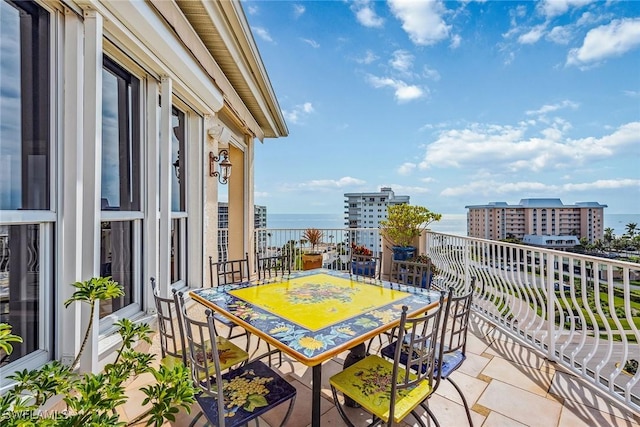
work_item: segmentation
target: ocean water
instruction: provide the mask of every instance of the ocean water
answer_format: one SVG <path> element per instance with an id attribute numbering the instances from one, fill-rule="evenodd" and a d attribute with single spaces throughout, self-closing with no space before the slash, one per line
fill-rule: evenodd
<path id="1" fill-rule="evenodd" d="M 345 228 L 345 220 L 343 214 L 271 214 L 267 213 L 267 228 L 286 229 L 305 229 L 311 227 L 323 229 L 338 229 Z M 432 223 L 429 228 L 434 231 L 450 234 L 465 236 L 467 235 L 466 219 L 466 214 L 444 214 L 440 221 Z M 640 214 L 607 214 L 605 209 L 604 228 L 613 228 L 615 236 L 620 237 L 625 233 L 627 224 L 635 222 L 638 226 L 638 230 L 640 230 Z"/>

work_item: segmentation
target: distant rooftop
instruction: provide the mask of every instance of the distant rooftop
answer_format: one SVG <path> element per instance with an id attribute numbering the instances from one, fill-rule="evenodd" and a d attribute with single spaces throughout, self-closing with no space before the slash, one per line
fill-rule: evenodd
<path id="1" fill-rule="evenodd" d="M 595 202 L 577 202 L 573 205 L 566 205 L 562 203 L 561 199 L 557 198 L 528 198 L 524 199 L 521 199 L 517 205 L 510 205 L 505 202 L 490 202 L 485 205 L 469 205 L 465 206 L 466 209 L 475 208 L 485 208 L 508 207 L 516 208 L 520 207 L 533 208 L 553 208 L 574 207 L 578 207 L 582 208 L 585 207 L 604 208 L 609 206 Z"/>

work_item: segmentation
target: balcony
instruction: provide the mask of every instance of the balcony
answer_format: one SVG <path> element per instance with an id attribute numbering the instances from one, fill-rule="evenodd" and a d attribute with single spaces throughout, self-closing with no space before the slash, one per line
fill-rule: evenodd
<path id="1" fill-rule="evenodd" d="M 465 287 L 472 276 L 476 277 L 474 308 L 473 357 L 467 362 L 465 388 L 475 405 L 475 416 L 496 419 L 504 417 L 534 426 L 536 417 L 556 413 L 555 421 L 539 425 L 573 425 L 570 419 L 585 425 L 615 425 L 622 418 L 640 414 L 640 372 L 632 376 L 623 371 L 625 361 L 640 358 L 640 264 L 526 246 L 436 233 L 427 233 L 420 244 L 439 270 L 436 283 Z M 325 268 L 348 269 L 348 265 L 340 261 L 340 248 L 348 249 L 350 243 L 362 244 L 357 238 L 361 233 L 348 230 L 325 230 L 325 236 L 333 236 L 331 245 L 325 245 Z M 535 409 L 527 419 L 522 419 L 524 408 L 545 400 L 555 400 L 555 409 Z M 384 259 L 390 259 L 389 248 L 377 246 Z M 445 414 L 465 416 L 460 406 L 461 411 L 445 410 Z M 527 399 L 527 403 L 503 403 L 512 399 Z M 499 390 L 502 397 L 490 397 L 492 390 Z M 634 420 L 620 425 L 634 425 Z M 383 273 L 388 270 L 383 260 Z M 278 251 L 275 245 L 267 250 Z M 479 418 L 477 425 L 482 425 L 483 418 Z M 443 399 L 449 397 L 445 388 Z M 289 236 L 297 231 L 288 229 Z"/>
<path id="2" fill-rule="evenodd" d="M 487 320 L 476 312 L 472 316 L 468 347 L 468 358 L 454 376 L 455 381 L 463 390 L 471 408 L 474 426 L 617 426 L 640 427 L 640 417 L 627 409 L 620 409 L 590 387 L 579 377 L 534 351 L 531 347 L 517 342 L 499 326 Z M 283 355 L 283 364 L 276 368 L 295 386 L 298 392 L 294 409 L 286 427 L 308 427 L 311 422 L 311 369 Z M 457 393 L 449 383 L 443 382 L 429 402 L 430 407 L 443 427 L 468 425 L 464 409 Z M 341 370 L 346 352 L 323 365 L 321 425 L 341 426 L 345 425 L 334 407 L 328 382 L 329 377 Z M 279 408 L 260 421 L 260 425 L 278 426 L 286 408 Z M 125 417 L 132 419 L 142 410 L 139 399 L 131 398 L 125 410 Z M 165 423 L 166 427 L 188 425 L 198 408 L 194 408 L 190 414 L 180 413 L 175 423 Z M 352 408 L 348 414 L 358 421 L 357 426 L 366 426 L 368 418 L 364 413 Z M 155 339 L 150 351 L 159 353 L 158 340 Z M 135 382 L 132 388 L 136 393 L 145 380 Z M 410 416 L 402 426 L 414 426 L 414 421 Z M 261 348 L 254 348 L 253 355 L 266 351 L 263 343 Z M 195 304 L 189 309 L 198 310 L 202 309 Z"/>

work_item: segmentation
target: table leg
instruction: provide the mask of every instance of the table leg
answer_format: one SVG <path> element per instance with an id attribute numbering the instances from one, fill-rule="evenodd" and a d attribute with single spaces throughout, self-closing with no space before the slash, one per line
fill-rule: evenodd
<path id="1" fill-rule="evenodd" d="M 321 364 L 317 364 L 312 367 L 312 418 L 311 427 L 320 427 L 321 407 L 320 409 L 321 401 L 321 377 L 322 379 L 321 370 Z"/>

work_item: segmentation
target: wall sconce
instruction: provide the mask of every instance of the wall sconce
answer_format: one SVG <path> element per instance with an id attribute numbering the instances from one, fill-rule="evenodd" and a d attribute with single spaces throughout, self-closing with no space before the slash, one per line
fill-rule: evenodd
<path id="1" fill-rule="evenodd" d="M 177 179 L 179 180 L 180 178 L 180 161 L 179 152 L 178 150 L 176 160 L 172 164 L 172 165 L 174 169 L 174 173 Z"/>
<path id="2" fill-rule="evenodd" d="M 213 152 L 210 152 L 209 157 L 210 162 L 209 165 L 210 166 L 209 175 L 212 177 L 218 177 L 218 181 L 222 184 L 227 184 L 229 178 L 231 174 L 232 163 L 229 160 L 229 154 L 228 150 L 224 149 L 219 152 L 219 156 L 215 156 Z M 215 169 L 217 169 L 216 165 L 219 161 L 219 171 Z M 223 159 L 220 162 L 220 157 Z"/>

